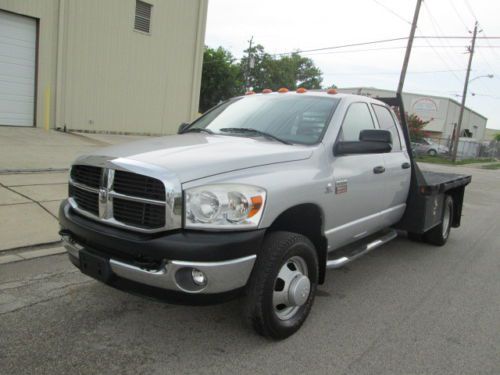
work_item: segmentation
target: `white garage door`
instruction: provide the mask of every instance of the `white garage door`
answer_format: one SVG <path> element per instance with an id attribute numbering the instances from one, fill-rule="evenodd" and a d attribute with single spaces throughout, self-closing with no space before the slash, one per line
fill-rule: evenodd
<path id="1" fill-rule="evenodd" d="M 33 126 L 34 122 L 36 46 L 36 23 L 34 19 L 5 12 L 0 10 L 0 125 L 23 126 Z"/>

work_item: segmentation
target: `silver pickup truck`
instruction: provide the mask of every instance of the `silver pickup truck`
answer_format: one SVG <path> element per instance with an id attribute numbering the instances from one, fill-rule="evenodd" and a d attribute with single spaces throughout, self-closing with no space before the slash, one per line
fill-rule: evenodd
<path id="1" fill-rule="evenodd" d="M 392 108 L 403 110 L 400 98 L 374 99 L 362 96 L 338 94 L 333 90 L 326 92 L 307 92 L 303 90 L 245 95 L 223 102 L 190 124 L 181 124 L 179 134 L 110 147 L 77 159 L 71 168 L 68 199 L 62 202 L 59 214 L 62 238 L 72 263 L 87 275 L 118 288 L 188 304 L 217 302 L 241 296 L 245 320 L 260 334 L 275 339 L 286 338 L 298 330 L 309 314 L 318 286 L 324 282 L 327 269 L 340 267 L 406 231 L 411 239 L 442 245 L 447 241 L 451 227 L 459 227 L 465 186 L 470 182 L 470 176 L 421 172 L 411 156 L 407 126 L 399 123 Z"/>

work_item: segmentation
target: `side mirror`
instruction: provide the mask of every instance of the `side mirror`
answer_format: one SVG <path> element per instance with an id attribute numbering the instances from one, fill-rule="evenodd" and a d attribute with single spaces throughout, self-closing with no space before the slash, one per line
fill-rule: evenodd
<path id="1" fill-rule="evenodd" d="M 391 144 L 392 142 L 392 136 L 390 131 L 384 130 L 366 129 L 368 130 L 363 130 L 360 132 L 359 139 L 360 141 L 379 142 L 387 143 Z"/>
<path id="2" fill-rule="evenodd" d="M 372 129 L 368 130 L 362 130 L 360 133 L 359 141 L 345 141 L 337 142 L 334 147 L 334 154 L 338 156 L 340 155 L 359 154 L 382 153 L 389 153 L 392 149 L 392 137 L 390 132 L 386 130 L 379 130 Z"/>
<path id="3" fill-rule="evenodd" d="M 178 129 L 178 134 L 182 134 L 184 130 L 186 130 L 190 125 L 190 123 L 181 123 Z"/>

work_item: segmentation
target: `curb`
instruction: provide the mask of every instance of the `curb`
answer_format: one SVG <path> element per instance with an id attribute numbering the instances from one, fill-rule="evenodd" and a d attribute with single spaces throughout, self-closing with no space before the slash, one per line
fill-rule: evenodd
<path id="1" fill-rule="evenodd" d="M 59 173 L 66 172 L 70 169 L 68 168 L 40 168 L 36 169 L 0 169 L 0 175 L 5 174 L 27 174 L 44 173 L 48 173 L 57 172 Z"/>
<path id="2" fill-rule="evenodd" d="M 6 264 L 28 260 L 49 256 L 62 254 L 66 252 L 65 248 L 61 246 L 54 248 L 49 248 L 33 250 L 29 250 L 13 254 L 0 255 L 0 265 Z"/>

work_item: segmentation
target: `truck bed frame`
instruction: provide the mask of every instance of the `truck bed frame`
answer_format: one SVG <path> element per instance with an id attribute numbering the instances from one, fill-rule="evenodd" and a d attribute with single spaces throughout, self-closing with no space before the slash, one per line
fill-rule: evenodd
<path id="1" fill-rule="evenodd" d="M 402 219 L 395 227 L 402 230 L 412 233 L 421 234 L 426 232 L 442 222 L 442 212 L 446 195 L 451 195 L 453 199 L 454 211 L 452 226 L 459 227 L 461 222 L 461 217 L 465 187 L 471 182 L 472 176 L 449 173 L 439 173 L 421 170 L 415 160 L 411 147 L 411 143 L 408 126 L 406 122 L 406 114 L 401 95 L 395 97 L 385 98 L 377 98 L 388 105 L 395 108 L 399 111 L 401 125 L 405 141 L 409 148 L 408 152 L 412 167 L 410 189 L 407 200 L 407 207 Z"/>

